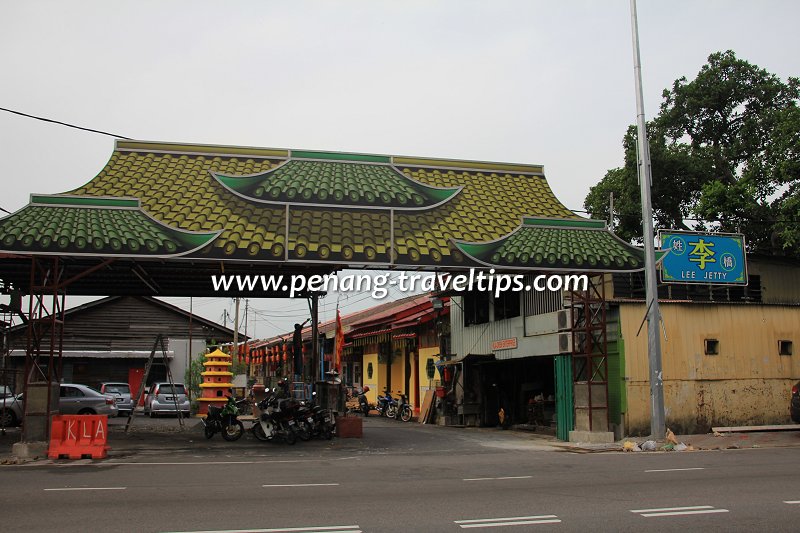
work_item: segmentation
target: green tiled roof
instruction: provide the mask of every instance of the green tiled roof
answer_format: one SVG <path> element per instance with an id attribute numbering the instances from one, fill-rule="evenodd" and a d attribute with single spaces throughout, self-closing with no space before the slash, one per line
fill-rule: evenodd
<path id="1" fill-rule="evenodd" d="M 178 256 L 201 248 L 217 237 L 218 232 L 194 233 L 170 228 L 154 220 L 141 210 L 137 199 L 54 196 L 41 196 L 33 195 L 29 205 L 10 216 L 0 220 L 0 242 L 4 249 L 14 249 L 21 252 L 52 252 L 66 254 L 86 254 L 106 256 Z"/>
<path id="2" fill-rule="evenodd" d="M 464 249 L 465 243 L 499 242 L 517 229 L 523 217 L 581 220 L 554 197 L 540 166 L 499 163 L 239 147 L 170 144 L 120 140 L 103 171 L 85 185 L 67 194 L 89 198 L 137 199 L 143 212 L 162 224 L 162 231 L 195 232 L 218 236 L 205 245 L 185 255 L 199 259 L 312 263 L 316 261 L 357 266 L 363 265 L 431 268 L 475 265 L 474 259 L 491 260 L 474 248 Z M 24 213 L 28 224 L 46 224 L 52 214 L 41 211 L 26 211 L 32 207 L 1 220 L 0 250 L 11 252 L 33 251 L 31 239 L 37 243 L 36 252 L 85 254 L 96 252 L 78 245 L 65 251 L 39 233 L 28 234 L 27 245 L 9 233 L 8 244 L 3 239 Z M 603 261 L 600 233 L 619 244 L 606 230 L 590 237 L 582 229 L 566 228 L 559 235 L 580 234 L 572 255 Z M 66 216 L 58 230 L 69 237 L 91 230 L 86 239 L 99 245 L 107 230 Z M 628 260 L 634 252 L 619 246 L 608 249 L 610 264 L 624 263 L 623 269 L 641 268 L 638 262 Z M 533 261 L 525 263 L 515 254 L 510 264 L 523 268 L 551 267 Z M 496 257 L 502 262 L 512 256 L 504 252 Z M 82 206 L 75 210 L 97 210 L 98 206 Z M 127 218 L 122 227 L 132 227 Z M 37 204 L 36 210 L 48 208 Z"/>
<path id="3" fill-rule="evenodd" d="M 570 270 L 609 271 L 641 269 L 644 265 L 644 255 L 642 250 L 624 242 L 607 230 L 603 221 L 536 218 L 525 217 L 521 226 L 510 234 L 500 239 L 484 243 L 474 243 L 456 242 L 458 248 L 465 254 L 479 263 L 506 268 L 536 268 L 546 270 Z"/>
<path id="4" fill-rule="evenodd" d="M 302 204 L 349 207 L 360 209 L 388 208 L 405 209 L 425 209 L 446 201 L 458 193 L 460 189 L 456 187 L 443 189 L 424 185 L 414 181 L 387 164 L 377 164 L 307 160 L 290 160 L 276 168 L 260 174 L 243 177 L 214 174 L 215 178 L 234 193 L 258 202 Z"/>

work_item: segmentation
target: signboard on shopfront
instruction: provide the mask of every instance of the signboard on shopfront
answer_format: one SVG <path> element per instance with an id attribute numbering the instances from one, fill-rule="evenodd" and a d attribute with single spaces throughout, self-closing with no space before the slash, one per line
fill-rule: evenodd
<path id="1" fill-rule="evenodd" d="M 516 349 L 518 346 L 517 338 L 516 337 L 512 338 L 494 341 L 492 344 L 492 351 L 504 350 L 509 349 Z"/>

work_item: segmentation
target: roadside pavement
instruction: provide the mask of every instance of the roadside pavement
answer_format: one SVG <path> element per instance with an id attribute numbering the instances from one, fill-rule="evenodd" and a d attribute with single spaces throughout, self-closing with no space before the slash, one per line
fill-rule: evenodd
<path id="1" fill-rule="evenodd" d="M 623 444 L 626 440 L 642 444 L 647 438 L 631 438 L 608 444 L 587 444 L 562 442 L 551 435 L 528 431 L 422 425 L 415 422 L 406 423 L 375 417 L 363 418 L 363 438 L 335 438 L 330 441 L 315 439 L 290 446 L 283 443 L 264 443 L 259 441 L 247 430 L 238 442 L 226 442 L 218 435 L 206 440 L 201 421 L 197 418 L 184 419 L 185 428 L 181 429 L 176 418 L 154 418 L 136 417 L 129 431 L 125 432 L 126 417 L 109 420 L 108 459 L 116 461 L 134 461 L 166 456 L 182 460 L 198 457 L 234 458 L 273 455 L 287 458 L 312 456 L 331 457 L 341 454 L 361 455 L 374 454 L 419 454 L 478 453 L 486 448 L 540 452 L 605 453 L 622 452 Z M 685 452 L 660 452 L 665 442 L 658 443 L 656 452 L 640 453 L 690 453 L 694 451 L 787 447 L 800 446 L 800 431 L 777 431 L 694 435 L 678 435 L 675 439 L 690 448 Z M 19 464 L 19 460 L 11 455 L 11 446 L 20 440 L 20 428 L 7 428 L 5 434 L 0 434 L 0 464 Z M 252 422 L 245 422 L 246 430 L 250 429 Z M 41 457 L 39 461 L 54 462 Z"/>

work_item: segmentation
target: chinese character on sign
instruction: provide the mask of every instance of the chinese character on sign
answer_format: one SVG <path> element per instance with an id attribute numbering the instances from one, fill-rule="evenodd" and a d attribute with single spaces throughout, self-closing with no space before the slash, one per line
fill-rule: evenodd
<path id="1" fill-rule="evenodd" d="M 706 263 L 716 263 L 716 259 L 714 259 L 715 252 L 712 249 L 715 243 L 711 242 L 706 242 L 701 238 L 696 242 L 690 242 L 688 243 L 694 247 L 689 254 L 689 261 L 699 263 L 699 267 L 701 270 L 705 270 Z"/>
<path id="2" fill-rule="evenodd" d="M 682 252 L 684 248 L 684 244 L 682 240 L 678 239 L 674 239 L 672 242 L 672 250 L 675 252 Z"/>
<path id="3" fill-rule="evenodd" d="M 726 269 L 732 269 L 734 266 L 734 260 L 732 256 L 728 254 L 726 254 L 723 258 L 723 267 Z"/>

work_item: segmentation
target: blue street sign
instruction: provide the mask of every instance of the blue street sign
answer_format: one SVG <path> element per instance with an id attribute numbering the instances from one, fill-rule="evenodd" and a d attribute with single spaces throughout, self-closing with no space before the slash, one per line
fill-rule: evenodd
<path id="1" fill-rule="evenodd" d="M 659 234 L 662 249 L 668 251 L 662 260 L 660 272 L 661 281 L 665 283 L 692 283 L 729 285 L 734 284 L 747 285 L 747 274 L 744 236 L 740 234 L 715 234 L 661 230 Z"/>

